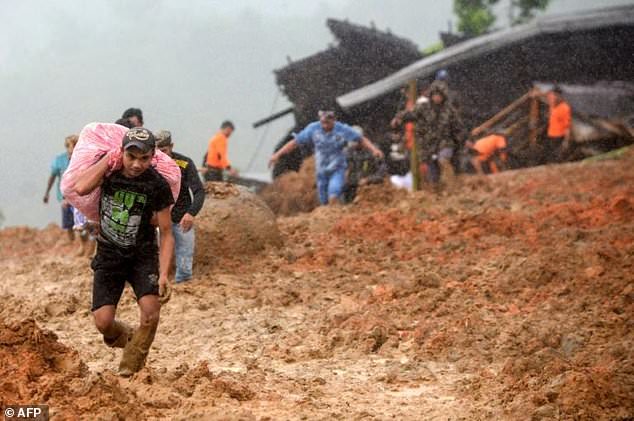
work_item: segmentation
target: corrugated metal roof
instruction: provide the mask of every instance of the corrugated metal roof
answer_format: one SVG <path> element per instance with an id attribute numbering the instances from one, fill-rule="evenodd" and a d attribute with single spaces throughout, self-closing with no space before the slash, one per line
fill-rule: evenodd
<path id="1" fill-rule="evenodd" d="M 350 92 L 338 97 L 336 102 L 344 109 L 348 109 L 398 89 L 413 79 L 431 77 L 437 70 L 522 42 L 539 35 L 586 31 L 609 27 L 628 26 L 634 26 L 634 5 L 624 6 L 579 12 L 572 14 L 548 16 L 543 17 L 526 24 L 495 32 L 472 39 L 448 48 L 414 63 L 383 79 Z"/>

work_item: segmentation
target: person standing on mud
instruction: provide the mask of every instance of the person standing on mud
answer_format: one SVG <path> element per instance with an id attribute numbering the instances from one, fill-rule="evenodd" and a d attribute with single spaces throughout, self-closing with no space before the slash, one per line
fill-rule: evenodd
<path id="1" fill-rule="evenodd" d="M 188 157 L 174 151 L 171 133 L 167 130 L 159 130 L 155 135 L 157 148 L 172 158 L 181 170 L 181 180 L 179 196 L 171 212 L 172 226 L 175 242 L 175 256 L 176 268 L 175 279 L 177 283 L 190 280 L 193 275 L 193 260 L 195 237 L 194 219 L 202 208 L 205 197 L 205 191 L 194 162 Z"/>
<path id="2" fill-rule="evenodd" d="M 114 150 L 106 154 L 79 177 L 74 189 L 80 195 L 87 195 L 97 187 L 101 186 L 97 251 L 91 265 L 94 272 L 92 310 L 96 327 L 103 335 L 103 339 L 107 346 L 124 348 L 119 368 L 120 376 L 130 376 L 143 367 L 158 326 L 161 304 L 159 296 L 165 301 L 169 298 L 168 273 L 174 250 L 174 238 L 172 232 L 170 208 L 174 201 L 168 182 L 150 165 L 155 152 L 155 137 L 148 129 L 134 127 L 123 136 L 121 150 Z M 127 280 L 132 285 L 140 311 L 140 326 L 134 331 L 124 323 L 115 319 L 116 309 Z M 158 224 L 160 243 L 160 256 L 154 224 L 150 223 L 155 214 Z M 119 169 L 106 176 L 111 166 Z"/>
<path id="3" fill-rule="evenodd" d="M 455 173 L 451 158 L 460 146 L 463 130 L 463 125 L 458 113 L 453 106 L 449 103 L 448 88 L 444 81 L 436 80 L 431 84 L 429 93 L 430 101 L 416 104 L 413 110 L 407 110 L 399 112 L 392 121 L 392 126 L 397 127 L 406 122 L 412 121 L 416 123 L 416 133 L 417 151 L 420 163 L 427 165 L 427 179 L 437 190 L 440 183 L 441 173 L 449 185 L 455 184 Z"/>
<path id="4" fill-rule="evenodd" d="M 223 181 L 223 175 L 224 171 L 228 171 L 231 175 L 236 176 L 237 172 L 232 168 L 228 159 L 227 146 L 229 137 L 231 136 L 235 128 L 231 121 L 224 121 L 221 125 L 220 130 L 209 140 L 206 158 L 206 170 L 204 173 L 205 181 Z"/>
<path id="5" fill-rule="evenodd" d="M 60 184 L 62 176 L 68 167 L 73 150 L 78 141 L 78 135 L 70 135 L 65 138 L 64 144 L 66 152 L 60 154 L 55 157 L 51 165 L 51 170 L 43 200 L 43 204 L 48 204 L 50 191 L 53 185 L 56 184 L 56 196 L 61 205 L 62 220 L 61 225 L 62 229 L 66 231 L 68 236 L 68 242 L 72 243 L 75 238 L 73 227 L 74 223 L 73 208 L 64 198 L 60 189 Z M 55 182 L 57 178 L 57 184 Z"/>
<path id="6" fill-rule="evenodd" d="M 546 94 L 549 106 L 549 116 L 547 134 L 547 138 L 544 143 L 544 162 L 560 162 L 563 157 L 563 152 L 568 149 L 570 137 L 571 117 L 571 109 L 569 105 L 562 97 L 562 91 L 559 86 L 555 86 L 551 91 Z"/>
<path id="7" fill-rule="evenodd" d="M 338 203 L 342 200 L 342 196 L 345 180 L 347 165 L 347 160 L 345 148 L 349 142 L 357 142 L 363 147 L 371 151 L 376 158 L 383 158 L 383 153 L 368 139 L 348 125 L 337 121 L 334 111 L 319 111 L 319 120 L 311 123 L 280 149 L 271 156 L 269 163 L 269 168 L 273 167 L 280 157 L 294 150 L 299 145 L 313 145 L 315 150 L 316 181 L 320 204 L 322 205 Z"/>

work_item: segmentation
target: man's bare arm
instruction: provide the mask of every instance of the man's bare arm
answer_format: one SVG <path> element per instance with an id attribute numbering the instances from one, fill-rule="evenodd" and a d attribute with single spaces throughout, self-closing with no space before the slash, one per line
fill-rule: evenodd
<path id="1" fill-rule="evenodd" d="M 269 161 L 269 168 L 273 166 L 278 161 L 280 157 L 292 151 L 298 146 L 296 141 L 297 140 L 293 139 L 288 142 L 280 149 L 275 153 L 272 155 Z"/>
<path id="2" fill-rule="evenodd" d="M 159 259 L 159 286 L 167 284 L 168 274 L 174 251 L 174 239 L 172 231 L 172 224 L 170 207 L 167 207 L 156 213 L 160 236 Z"/>
<path id="3" fill-rule="evenodd" d="M 47 186 L 43 200 L 44 203 L 48 203 L 49 198 L 49 194 L 52 187 L 55 181 L 56 176 L 54 175 L 50 175 L 48 181 Z"/>
<path id="4" fill-rule="evenodd" d="M 76 183 L 75 182 L 74 190 L 81 196 L 87 195 L 97 187 L 102 184 L 105 175 L 108 169 L 108 161 L 109 157 L 107 153 L 96 163 L 80 174 Z"/>

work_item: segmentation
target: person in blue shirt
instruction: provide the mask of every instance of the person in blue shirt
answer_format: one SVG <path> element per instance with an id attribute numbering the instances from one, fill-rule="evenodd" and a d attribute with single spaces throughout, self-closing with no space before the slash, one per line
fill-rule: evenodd
<path id="1" fill-rule="evenodd" d="M 370 150 L 375 157 L 382 158 L 384 154 L 365 137 L 348 125 L 337 121 L 333 111 L 319 111 L 319 120 L 309 124 L 291 140 L 271 156 L 268 167 L 273 167 L 280 157 L 292 151 L 299 145 L 313 146 L 315 151 L 316 184 L 320 203 L 324 205 L 340 202 L 344 186 L 347 166 L 347 158 L 345 149 L 349 142 L 358 142 L 361 146 Z"/>
<path id="2" fill-rule="evenodd" d="M 61 177 L 68 167 L 71 155 L 78 140 L 78 135 L 70 135 L 65 138 L 64 145 L 67 151 L 60 154 L 55 157 L 51 165 L 51 172 L 48 181 L 47 186 L 43 200 L 44 204 L 48 204 L 50 191 L 57 178 L 56 189 L 56 195 L 58 202 L 61 202 L 62 216 L 62 221 L 61 226 L 68 234 L 69 243 L 74 241 L 74 230 L 73 232 L 74 221 L 73 208 L 64 198 L 61 192 L 60 187 Z"/>

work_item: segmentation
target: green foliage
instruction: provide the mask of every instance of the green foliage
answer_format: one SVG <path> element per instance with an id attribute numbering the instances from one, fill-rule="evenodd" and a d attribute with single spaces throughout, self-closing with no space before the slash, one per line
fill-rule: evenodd
<path id="1" fill-rule="evenodd" d="M 454 0 L 454 12 L 458 19 L 458 30 L 468 36 L 476 36 L 487 32 L 495 22 L 496 17 L 491 8 L 500 1 L 498 0 Z M 527 22 L 534 18 L 536 10 L 545 10 L 551 0 L 508 0 L 511 25 L 515 25 Z"/>
<path id="2" fill-rule="evenodd" d="M 443 50 L 444 46 L 441 40 L 437 42 L 424 48 L 422 52 L 426 56 L 433 54 L 442 50 Z"/>
<path id="3" fill-rule="evenodd" d="M 5 218 L 1 210 L 0 211 L 0 226 L 1 228 L 3 223 L 5 219 Z"/>
<path id="4" fill-rule="evenodd" d="M 550 0 L 512 0 L 512 25 L 514 25 L 529 22 L 535 15 L 535 10 L 545 10 L 548 5 Z M 519 7 L 519 15 L 515 16 L 514 9 Z"/>
<path id="5" fill-rule="evenodd" d="M 470 36 L 476 36 L 487 32 L 494 23 L 496 18 L 492 10 L 492 6 L 499 0 L 454 0 L 454 12 L 458 18 L 458 30 L 464 34 Z"/>

